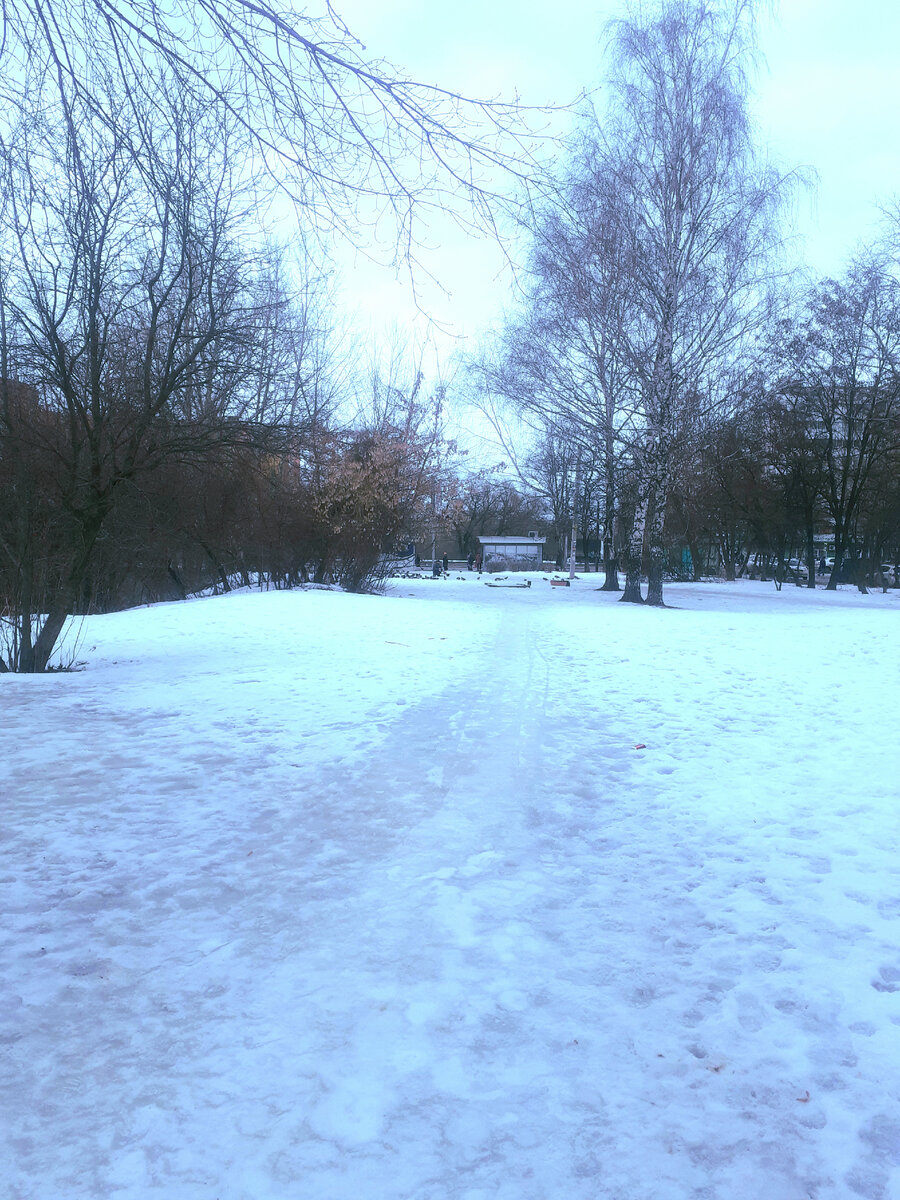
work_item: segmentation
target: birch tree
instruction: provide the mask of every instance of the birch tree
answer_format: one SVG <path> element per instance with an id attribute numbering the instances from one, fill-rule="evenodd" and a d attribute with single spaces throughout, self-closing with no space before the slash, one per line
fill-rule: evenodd
<path id="1" fill-rule="evenodd" d="M 523 300 L 517 312 L 507 323 L 495 351 L 484 355 L 477 369 L 485 411 L 498 401 L 512 406 L 536 445 L 531 461 L 545 480 L 566 479 L 576 460 L 597 465 L 591 477 L 602 497 L 601 534 L 605 549 L 606 590 L 619 590 L 612 538 L 619 513 L 619 462 L 622 432 L 630 411 L 623 353 L 629 291 L 609 180 L 597 161 L 597 144 L 589 134 L 576 139 L 570 161 L 551 200 L 530 214 L 524 225 L 530 244 Z M 561 526 L 558 533 L 563 543 L 571 521 L 571 504 L 559 505 L 559 487 L 548 482 L 546 493 Z M 560 476 L 561 457 L 567 464 Z"/>
<path id="2" fill-rule="evenodd" d="M 627 557 L 625 600 L 639 603 L 642 554 L 649 551 L 648 604 L 663 604 L 663 533 L 680 433 L 695 424 L 690 408 L 709 403 L 767 311 L 767 284 L 773 277 L 772 256 L 780 208 L 794 180 L 766 166 L 755 149 L 748 106 L 753 49 L 754 0 L 666 0 L 653 8 L 636 2 L 611 29 L 612 70 L 607 108 L 596 124 L 597 160 L 616 202 L 612 214 L 623 248 L 630 305 L 626 327 L 628 368 L 639 405 L 639 433 L 631 446 L 638 477 L 638 504 Z"/>
<path id="3" fill-rule="evenodd" d="M 663 604 L 664 531 L 680 446 L 692 446 L 706 410 L 725 397 L 749 341 L 768 313 L 779 210 L 795 179 L 768 168 L 754 149 L 748 106 L 753 47 L 754 0 L 663 0 L 658 4 L 634 3 L 610 29 L 610 71 L 605 108 L 585 114 L 555 195 L 527 224 L 531 244 L 529 282 L 521 314 L 508 323 L 498 354 L 481 369 L 486 386 L 562 437 L 579 442 L 603 461 L 607 536 L 621 514 L 622 462 L 629 463 L 629 512 L 635 512 L 624 549 L 625 601 L 642 602 L 642 564 L 649 558 L 648 604 Z"/>

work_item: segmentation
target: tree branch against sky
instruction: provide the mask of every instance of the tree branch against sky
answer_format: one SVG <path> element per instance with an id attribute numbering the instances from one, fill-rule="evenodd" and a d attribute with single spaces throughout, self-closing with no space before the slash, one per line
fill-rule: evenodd
<path id="1" fill-rule="evenodd" d="M 900 175 L 900 144 L 894 135 L 894 114 L 900 106 L 900 76 L 895 69 L 893 47 L 900 38 L 900 9 L 889 0 L 868 0 L 864 6 L 849 7 L 844 0 L 793 0 L 761 9 L 757 28 L 761 56 L 750 111 L 761 146 L 780 161 L 815 166 L 819 187 L 800 199 L 791 214 L 800 239 L 793 248 L 798 261 L 805 256 L 814 272 L 837 275 L 858 240 L 874 237 L 878 201 L 891 194 Z M 549 20 L 545 6 L 513 0 L 494 0 L 489 7 L 477 0 L 458 0 L 452 5 L 425 4 L 423 0 L 339 0 L 340 12 L 368 48 L 403 64 L 417 77 L 455 84 L 469 94 L 520 95 L 530 103 L 571 104 L 579 92 L 599 84 L 601 37 L 605 21 L 622 12 L 622 0 L 556 0 Z M 500 255 L 491 245 L 435 225 L 428 263 L 447 291 L 429 290 L 427 310 L 457 333 L 479 335 L 509 300 L 509 278 Z M 408 320 L 416 316 L 405 289 L 385 271 L 355 260 L 354 286 L 367 312 Z M 605 88 L 595 94 L 602 103 Z"/>
<path id="2" fill-rule="evenodd" d="M 496 233 L 497 206 L 509 204 L 512 192 L 530 179 L 538 137 L 518 104 L 466 97 L 450 89 L 412 79 L 382 60 L 371 60 L 329 2 L 318 16 L 261 0 L 23 0 L 8 0 L 3 4 L 0 67 L 4 71 L 3 97 L 7 112 L 21 112 L 26 89 L 52 89 L 89 105 L 100 119 L 111 119 L 96 83 L 98 73 L 118 75 L 127 102 L 138 105 L 172 78 L 202 103 L 219 107 L 242 138 L 244 155 L 302 207 L 304 223 L 322 233 L 338 232 L 359 245 L 375 237 L 389 238 L 398 261 L 415 260 L 430 214 L 447 212 L 466 229 Z"/>

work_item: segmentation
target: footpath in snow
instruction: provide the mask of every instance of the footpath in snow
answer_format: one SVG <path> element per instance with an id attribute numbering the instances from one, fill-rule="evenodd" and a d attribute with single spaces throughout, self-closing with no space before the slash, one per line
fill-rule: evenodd
<path id="1" fill-rule="evenodd" d="M 76 674 L 0 679 L 0 904 L 0 1196 L 24 1200 L 756 1200 L 900 1200 L 900 753 L 897 740 L 900 594 L 810 593 L 755 584 L 671 586 L 665 612 L 623 606 L 585 577 L 571 588 L 503 590 L 458 578 L 396 582 L 384 598 L 315 591 L 234 595 L 89 619 Z"/>

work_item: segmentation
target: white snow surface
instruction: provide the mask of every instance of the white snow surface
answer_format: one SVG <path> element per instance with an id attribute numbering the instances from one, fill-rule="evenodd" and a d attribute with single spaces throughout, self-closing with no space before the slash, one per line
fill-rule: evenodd
<path id="1" fill-rule="evenodd" d="M 900 594 L 829 593 L 752 583 L 669 586 L 666 611 L 625 606 L 586 576 L 569 588 L 494 589 L 456 574 L 447 580 L 398 581 L 380 598 L 314 590 L 233 595 L 88 619 L 80 673 L 0 678 L 0 901 L 0 1196 L 24 1200 L 688 1200 L 897 1200 L 900 1196 L 900 761 L 897 738 Z"/>

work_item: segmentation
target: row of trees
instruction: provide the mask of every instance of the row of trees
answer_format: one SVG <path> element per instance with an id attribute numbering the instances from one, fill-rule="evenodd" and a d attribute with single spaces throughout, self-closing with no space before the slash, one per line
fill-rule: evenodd
<path id="1" fill-rule="evenodd" d="M 816 533 L 826 535 L 834 553 L 829 586 L 850 577 L 862 587 L 884 562 L 900 563 L 900 290 L 889 262 L 870 255 L 855 262 L 840 281 L 825 280 L 808 288 L 792 316 L 779 321 L 761 359 L 759 376 L 751 379 L 745 395 L 736 398 L 699 437 L 684 459 L 686 528 L 702 528 L 718 547 L 727 570 L 750 551 L 772 565 L 797 552 L 810 565 L 823 555 L 817 548 Z M 707 513 L 698 526 L 697 515 L 705 506 Z"/>
<path id="2" fill-rule="evenodd" d="M 900 338 L 900 294 L 890 259 L 868 255 L 854 262 L 842 280 L 823 280 L 794 300 L 785 292 L 783 311 L 771 324 L 744 379 L 716 403 L 702 397 L 676 455 L 664 523 L 658 535 L 669 572 L 700 578 L 702 574 L 760 569 L 787 576 L 786 562 L 800 556 L 806 565 L 819 562 L 828 546 L 831 586 L 850 578 L 861 587 L 887 563 L 900 563 L 900 391 L 898 373 Z M 640 497 L 640 465 L 631 455 L 633 432 L 628 422 L 616 425 L 604 410 L 601 430 L 585 422 L 562 437 L 536 419 L 539 451 L 519 461 L 520 473 L 542 494 L 555 528 L 564 530 L 576 512 L 579 539 L 587 557 L 606 568 L 605 587 L 617 591 L 619 562 L 624 558 Z M 805 573 L 810 587 L 815 586 L 814 572 Z"/>
<path id="3" fill-rule="evenodd" d="M 4 150 L 2 185 L 6 203 L 0 311 L 0 670 L 44 671 L 71 615 L 260 577 L 277 585 L 333 577 L 351 589 L 366 586 L 377 574 L 383 551 L 421 525 L 452 450 L 442 435 L 440 391 L 428 393 L 415 359 L 363 372 L 334 330 L 334 307 L 327 280 L 287 268 L 287 251 L 246 236 L 245 196 L 229 177 L 229 155 L 208 152 L 228 135 L 216 110 L 190 111 L 181 92 L 165 112 L 155 103 L 153 140 L 137 157 L 138 113 L 107 128 L 73 104 L 57 125 L 47 120 L 19 125 Z"/>
<path id="4" fill-rule="evenodd" d="M 625 599 L 639 602 L 643 556 L 649 559 L 648 603 L 662 604 L 664 532 L 679 457 L 704 409 L 732 380 L 741 346 L 765 317 L 773 265 L 773 229 L 792 182 L 760 160 L 753 143 L 749 116 L 747 63 L 752 47 L 752 8 L 747 2 L 717 5 L 700 0 L 671 0 L 649 15 L 641 8 L 612 27 L 609 99 L 604 113 L 587 113 L 554 203 L 538 210 L 530 224 L 533 239 L 531 296 L 521 319 L 511 325 L 487 381 L 492 390 L 508 398 L 558 437 L 566 433 L 604 457 L 607 491 L 615 501 L 614 466 L 618 444 L 625 439 L 633 471 L 634 509 L 624 550 Z"/>
<path id="5" fill-rule="evenodd" d="M 72 614 L 190 590 L 263 574 L 274 583 L 330 578 L 356 589 L 375 578 L 383 551 L 422 527 L 441 482 L 453 452 L 443 435 L 441 388 L 427 390 L 416 358 L 364 371 L 352 346 L 340 344 L 334 298 L 303 244 L 272 245 L 256 219 L 263 189 L 243 164 L 248 132 L 229 102 L 164 63 L 139 81 L 96 58 L 90 78 L 60 73 L 50 91 L 32 80 L 34 105 L 9 115 L 0 146 L 0 670 L 44 671 Z"/>
<path id="6" fill-rule="evenodd" d="M 811 588 L 817 581 L 805 568 L 828 556 L 829 588 L 848 580 L 863 588 L 884 566 L 900 564 L 900 440 L 896 417 L 884 419 L 884 412 L 893 402 L 890 392 L 880 398 L 853 386 L 838 392 L 830 384 L 795 396 L 760 391 L 744 398 L 701 428 L 679 457 L 661 539 L 668 576 L 698 580 L 713 573 L 733 579 L 736 574 L 761 571 L 776 578 L 804 577 Z M 618 570 L 637 504 L 636 470 L 624 447 L 615 462 L 616 499 L 610 516 L 605 474 L 580 444 L 572 441 L 522 465 L 549 507 L 561 495 L 559 526 L 576 514 L 579 547 L 589 566 L 606 569 L 605 589 L 620 590 Z M 802 558 L 803 572 L 788 564 Z M 548 458 L 555 470 L 545 470 Z"/>
<path id="7" fill-rule="evenodd" d="M 459 454 L 444 433 L 444 386 L 427 387 L 420 354 L 402 345 L 362 363 L 359 345 L 342 329 L 330 280 L 311 271 L 309 255 L 265 242 L 246 215 L 257 192 L 234 181 L 228 144 L 231 125 L 214 105 L 200 106 L 174 84 L 168 107 L 156 95 L 150 116 L 111 87 L 105 105 L 119 114 L 115 123 L 100 122 L 77 100 L 19 121 L 2 147 L 3 235 L 0 316 L 0 670 L 41 671 L 51 663 L 63 629 L 73 615 L 261 579 L 274 586 L 332 579 L 353 590 L 376 585 L 387 553 L 408 541 L 453 532 L 465 554 L 478 533 L 537 517 L 533 505 L 487 471 L 466 477 Z"/>
<path id="8" fill-rule="evenodd" d="M 334 299 L 309 265 L 335 235 L 367 243 L 374 228 L 395 262 L 414 270 L 419 228 L 437 208 L 480 232 L 496 230 L 498 176 L 526 180 L 532 138 L 519 106 L 480 102 L 407 78 L 384 62 L 372 62 L 329 3 L 320 17 L 256 0 L 213 0 L 187 8 L 176 0 L 118 6 L 94 0 L 8 0 L 0 15 L 0 440 L 0 670 L 43 671 L 71 614 L 219 582 L 263 573 L 275 582 L 336 576 L 349 587 L 365 586 L 386 547 L 435 521 L 436 497 L 454 493 L 444 476 L 452 451 L 442 434 L 440 388 L 426 389 L 416 362 L 364 374 L 337 336 Z M 270 244 L 265 226 L 292 208 L 297 221 L 285 245 Z"/>
<path id="9" fill-rule="evenodd" d="M 692 545 L 697 568 L 709 558 L 700 546 L 717 545 L 726 571 L 750 551 L 776 563 L 801 546 L 812 561 L 816 530 L 832 530 L 835 553 L 834 587 L 847 555 L 896 553 L 896 492 L 900 379 L 900 302 L 896 261 L 885 247 L 856 259 L 842 280 L 803 285 L 785 273 L 780 217 L 801 177 L 774 169 L 754 144 L 749 112 L 754 6 L 750 1 L 664 0 L 656 9 L 637 8 L 612 28 L 606 110 L 585 112 L 554 199 L 533 210 L 525 224 L 531 245 L 528 297 L 476 368 L 482 403 L 500 429 L 511 409 L 540 453 L 519 463 L 523 477 L 536 482 L 552 505 L 579 477 L 579 524 L 605 547 L 608 587 L 618 588 L 618 564 L 625 568 L 624 600 L 662 605 L 664 568 L 676 545 Z"/>

